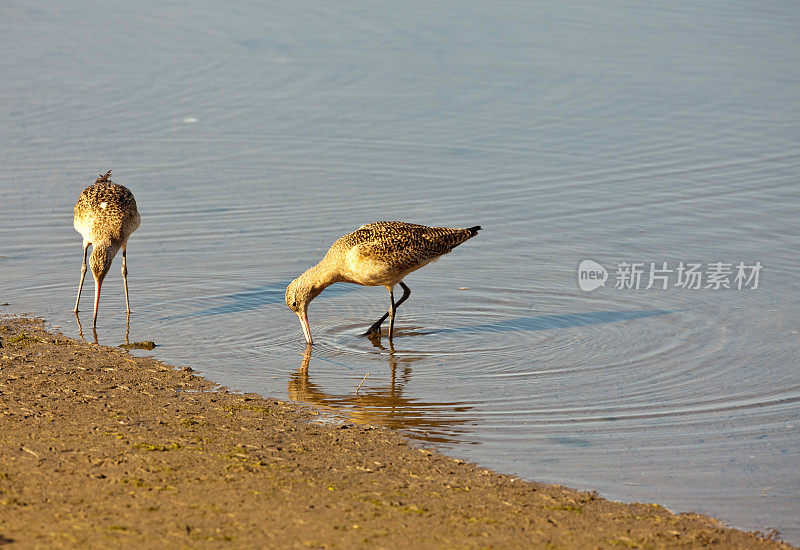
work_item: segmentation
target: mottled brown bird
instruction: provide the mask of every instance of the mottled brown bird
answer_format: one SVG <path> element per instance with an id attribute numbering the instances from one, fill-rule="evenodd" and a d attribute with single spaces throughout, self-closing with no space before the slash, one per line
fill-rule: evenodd
<path id="1" fill-rule="evenodd" d="M 390 309 L 367 330 L 366 335 L 379 334 L 384 320 L 390 317 L 389 339 L 391 343 L 396 310 L 410 295 L 410 288 L 401 281 L 405 276 L 442 256 L 475 235 L 482 228 L 478 226 L 463 229 L 426 226 L 396 221 L 385 221 L 365 225 L 337 240 L 318 264 L 310 268 L 288 285 L 285 297 L 287 305 L 300 319 L 307 343 L 313 344 L 307 314 L 308 304 L 328 286 L 337 282 L 346 282 L 369 286 L 385 286 L 390 293 Z M 394 302 L 393 291 L 395 284 L 400 284 L 404 291 L 400 300 Z"/>
<path id="2" fill-rule="evenodd" d="M 126 257 L 126 247 L 129 236 L 140 226 L 140 218 L 134 197 L 130 190 L 123 186 L 114 183 L 109 179 L 111 171 L 99 176 L 95 183 L 83 190 L 74 208 L 74 228 L 83 236 L 83 260 L 77 298 L 74 310 L 77 314 L 82 287 L 87 269 L 86 257 L 89 244 L 93 247 L 89 262 L 95 282 L 95 292 L 93 326 L 96 325 L 100 292 L 103 281 L 117 252 L 122 249 L 122 273 L 125 291 L 126 311 L 130 313 L 128 291 Z"/>

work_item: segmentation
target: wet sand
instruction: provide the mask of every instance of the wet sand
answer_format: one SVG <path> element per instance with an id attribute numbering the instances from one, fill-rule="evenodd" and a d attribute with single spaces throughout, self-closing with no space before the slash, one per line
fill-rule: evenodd
<path id="1" fill-rule="evenodd" d="M 189 367 L 176 368 L 151 358 L 133 357 L 126 350 L 88 344 L 46 330 L 40 319 L 0 318 L 0 547 L 124 547 L 475 548 L 656 548 L 660 547 L 791 548 L 760 534 L 729 529 L 713 519 L 695 514 L 675 514 L 656 504 L 624 504 L 606 500 L 593 493 L 519 480 L 418 447 L 387 429 L 319 421 L 321 415 L 303 406 L 226 390 L 195 374 Z"/>

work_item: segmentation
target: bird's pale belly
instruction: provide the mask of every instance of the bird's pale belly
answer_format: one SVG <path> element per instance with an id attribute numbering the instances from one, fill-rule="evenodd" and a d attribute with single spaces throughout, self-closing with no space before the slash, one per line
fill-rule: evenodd
<path id="1" fill-rule="evenodd" d="M 348 257 L 347 265 L 347 269 L 341 274 L 344 281 L 369 286 L 380 286 L 390 284 L 395 284 L 402 278 L 402 274 L 385 262 L 361 258 L 352 258 Z"/>
<path id="2" fill-rule="evenodd" d="M 405 276 L 431 262 L 429 261 L 423 262 L 408 269 L 402 270 L 392 266 L 386 262 L 378 259 L 367 258 L 353 251 L 347 254 L 346 270 L 342 270 L 342 281 L 368 286 L 379 286 L 394 285 L 400 282 Z"/>

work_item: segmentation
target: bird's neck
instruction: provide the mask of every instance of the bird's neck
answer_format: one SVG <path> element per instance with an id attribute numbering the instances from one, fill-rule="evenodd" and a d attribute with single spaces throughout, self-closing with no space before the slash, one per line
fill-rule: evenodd
<path id="1" fill-rule="evenodd" d="M 315 297 L 326 288 L 339 280 L 335 269 L 323 260 L 321 262 L 305 271 L 300 278 L 303 286 L 311 289 L 311 294 Z"/>

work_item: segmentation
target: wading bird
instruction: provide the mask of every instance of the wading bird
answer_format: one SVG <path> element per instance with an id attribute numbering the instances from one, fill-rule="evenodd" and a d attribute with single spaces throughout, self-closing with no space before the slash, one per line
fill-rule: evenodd
<path id="1" fill-rule="evenodd" d="M 286 304 L 299 317 L 307 343 L 313 344 L 307 314 L 308 304 L 328 286 L 337 282 L 346 282 L 369 286 L 385 286 L 389 292 L 390 300 L 389 310 L 367 330 L 366 335 L 380 334 L 381 325 L 386 318 L 390 317 L 389 340 L 392 341 L 396 309 L 410 296 L 410 288 L 403 283 L 403 277 L 437 259 L 477 234 L 481 227 L 477 226 L 463 229 L 426 226 L 394 221 L 386 221 L 368 224 L 338 239 L 331 247 L 323 259 L 290 283 L 285 294 Z M 397 283 L 403 288 L 403 295 L 398 301 L 394 302 L 393 291 Z"/>
<path id="2" fill-rule="evenodd" d="M 87 255 L 88 245 L 93 245 L 89 263 L 95 282 L 95 291 L 93 325 L 96 326 L 99 300 L 102 283 L 117 252 L 122 249 L 122 273 L 125 293 L 126 311 L 130 313 L 128 291 L 126 257 L 126 247 L 128 238 L 139 227 L 140 218 L 134 197 L 130 190 L 123 186 L 114 183 L 109 179 L 111 171 L 99 176 L 95 183 L 83 190 L 74 208 L 74 229 L 83 236 L 83 261 L 77 297 L 74 311 L 77 313 L 84 279 L 87 269 Z"/>

